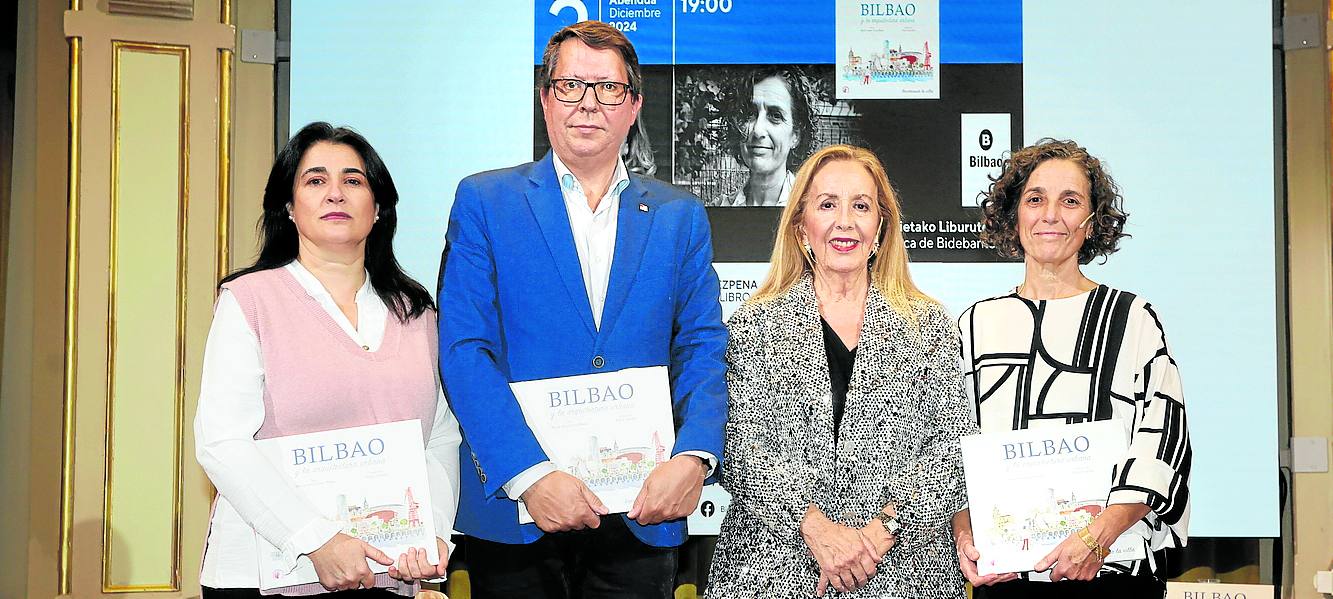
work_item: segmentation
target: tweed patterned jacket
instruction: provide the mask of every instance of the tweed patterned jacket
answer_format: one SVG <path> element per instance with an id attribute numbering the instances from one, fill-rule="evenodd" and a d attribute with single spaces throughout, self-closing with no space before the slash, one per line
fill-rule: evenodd
<path id="1" fill-rule="evenodd" d="M 726 427 L 722 483 L 733 499 L 722 525 L 705 596 L 718 599 L 814 597 L 819 568 L 798 530 L 807 507 L 812 503 L 833 521 L 852 527 L 862 526 L 892 500 L 904 528 L 865 589 L 844 595 L 829 587 L 827 597 L 934 599 L 963 597 L 963 584 L 950 531 L 951 516 L 967 505 L 958 440 L 976 430 L 962 387 L 958 337 L 953 322 L 941 305 L 922 303 L 915 325 L 892 309 L 875 287 L 871 286 L 836 446 L 834 442 L 830 378 L 811 275 L 807 275 L 782 297 L 764 303 L 743 305 L 729 320 L 730 339 L 727 354 L 730 411 Z"/>

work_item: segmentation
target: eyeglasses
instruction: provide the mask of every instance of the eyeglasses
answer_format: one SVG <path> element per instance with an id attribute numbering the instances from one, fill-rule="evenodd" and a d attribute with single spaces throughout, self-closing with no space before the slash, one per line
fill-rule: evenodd
<path id="1" fill-rule="evenodd" d="M 630 92 L 635 91 L 628 83 L 610 81 L 588 82 L 576 79 L 552 79 L 549 85 L 553 89 L 556 99 L 566 103 L 578 103 L 582 101 L 588 89 L 592 87 L 597 102 L 603 105 L 619 105 L 623 103 Z"/>

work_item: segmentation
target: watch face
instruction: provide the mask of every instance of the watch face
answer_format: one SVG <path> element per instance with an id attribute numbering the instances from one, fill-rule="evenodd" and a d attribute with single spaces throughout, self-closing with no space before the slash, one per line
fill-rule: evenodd
<path id="1" fill-rule="evenodd" d="M 896 516 L 889 516 L 886 514 L 882 513 L 877 516 L 881 521 L 889 534 L 896 535 L 901 528 L 901 526 Z"/>

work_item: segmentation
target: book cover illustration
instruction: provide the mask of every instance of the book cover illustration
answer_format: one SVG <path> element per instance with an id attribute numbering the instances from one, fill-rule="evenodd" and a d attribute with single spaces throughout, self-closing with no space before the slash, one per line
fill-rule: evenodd
<path id="1" fill-rule="evenodd" d="M 912 2 L 866 2 L 850 0 L 838 0 L 837 5 L 836 34 L 836 99 L 938 99 L 940 95 L 939 58 L 939 0 L 919 0 Z"/>
<path id="2" fill-rule="evenodd" d="M 262 452 L 321 516 L 338 523 L 343 533 L 362 540 L 395 557 L 413 547 L 426 549 L 429 563 L 439 564 L 439 559 L 420 422 L 415 420 L 403 421 L 268 439 L 257 442 Z M 319 581 L 309 557 L 299 556 L 294 569 L 286 566 L 279 549 L 256 534 L 260 567 L 260 589 L 266 590 Z M 387 572 L 388 567 L 368 560 L 371 569 L 377 573 Z"/>
<path id="3" fill-rule="evenodd" d="M 1115 420 L 967 436 L 961 440 L 974 541 L 981 556 L 977 565 L 980 574 L 1031 571 L 1035 564 L 1069 536 L 1089 524 L 1105 508 L 1114 466 L 1128 450 L 1123 424 Z M 1129 531 L 1113 544 L 1107 561 L 1123 561 L 1145 557 L 1143 539 Z"/>
<path id="4" fill-rule="evenodd" d="M 519 402 L 526 421 L 543 449 L 557 468 L 581 479 L 613 513 L 628 511 L 647 477 L 657 465 L 670 458 L 675 436 L 666 366 L 625 369 L 621 371 L 511 383 L 511 388 Z M 521 501 L 519 507 L 520 523 L 533 522 Z"/>

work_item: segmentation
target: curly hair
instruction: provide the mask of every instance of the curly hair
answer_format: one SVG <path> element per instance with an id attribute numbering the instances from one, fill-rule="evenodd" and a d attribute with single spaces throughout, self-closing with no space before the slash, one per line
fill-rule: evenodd
<path id="1" fill-rule="evenodd" d="M 1089 180 L 1091 196 L 1091 230 L 1078 252 L 1079 264 L 1087 264 L 1098 257 L 1105 258 L 1118 250 L 1118 243 L 1121 238 L 1130 236 L 1122 231 L 1129 214 L 1122 210 L 1123 200 L 1119 188 L 1100 160 L 1074 141 L 1042 138 L 1037 143 L 1014 152 L 1005 160 L 1003 172 L 998 177 L 994 177 L 981 202 L 982 214 L 980 239 L 992 245 L 1006 258 L 1023 258 L 1025 254 L 1021 245 L 1017 222 L 1019 202 L 1029 178 L 1039 165 L 1049 160 L 1068 160 L 1079 166 Z"/>
<path id="2" fill-rule="evenodd" d="M 736 160 L 741 161 L 745 142 L 744 123 L 754 108 L 752 104 L 753 90 L 757 84 L 771 78 L 779 78 L 784 82 L 792 99 L 792 125 L 798 141 L 790 150 L 787 157 L 788 170 L 796 171 L 818 146 L 816 138 L 817 125 L 812 105 L 814 94 L 805 74 L 799 67 L 790 65 L 761 65 L 736 78 L 730 96 L 732 107 L 728 114 L 734 126 L 729 129 L 732 137 L 727 144 Z"/>

